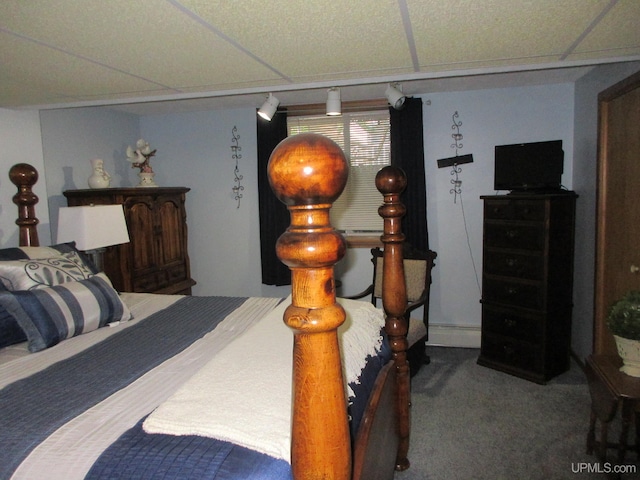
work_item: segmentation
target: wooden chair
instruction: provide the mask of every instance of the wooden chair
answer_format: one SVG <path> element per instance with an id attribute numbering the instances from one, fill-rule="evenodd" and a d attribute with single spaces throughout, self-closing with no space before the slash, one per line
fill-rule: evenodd
<path id="1" fill-rule="evenodd" d="M 407 353 L 412 376 L 416 374 L 422 364 L 428 364 L 430 359 L 426 352 L 425 343 L 428 339 L 429 323 L 429 306 L 430 286 L 432 281 L 431 271 L 434 266 L 434 261 L 437 255 L 435 251 L 422 252 L 411 247 L 408 243 L 403 243 L 404 270 L 408 304 L 405 315 L 408 323 L 408 331 L 409 349 Z M 373 268 L 373 283 L 365 290 L 355 295 L 345 298 L 358 299 L 371 295 L 371 302 L 375 307 L 382 294 L 383 262 L 383 250 L 377 247 L 371 249 Z M 422 322 L 424 326 L 424 330 L 418 325 L 411 325 L 411 312 L 423 306 Z"/>

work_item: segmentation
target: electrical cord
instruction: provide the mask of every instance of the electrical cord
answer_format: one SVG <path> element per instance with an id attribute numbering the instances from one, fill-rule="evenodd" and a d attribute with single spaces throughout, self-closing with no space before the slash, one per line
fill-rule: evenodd
<path id="1" fill-rule="evenodd" d="M 480 296 L 482 295 L 482 292 L 478 274 L 471 246 L 469 233 L 468 231 L 462 194 L 460 191 L 458 194 L 460 199 L 460 203 L 463 221 L 466 237 L 467 243 L 472 264 L 476 281 L 478 288 Z"/>

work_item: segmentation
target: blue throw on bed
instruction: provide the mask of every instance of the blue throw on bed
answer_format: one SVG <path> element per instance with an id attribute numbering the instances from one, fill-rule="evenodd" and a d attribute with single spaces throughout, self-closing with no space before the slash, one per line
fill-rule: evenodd
<path id="1" fill-rule="evenodd" d="M 46 369 L 27 378 L 13 383 L 0 390 L 0 449 L 3 459 L 0 463 L 0 478 L 10 478 L 12 472 L 37 444 L 63 424 L 138 378 L 167 359 L 178 353 L 210 331 L 230 313 L 244 302 L 247 298 L 233 297 L 185 297 L 169 307 L 69 359 L 57 363 Z"/>

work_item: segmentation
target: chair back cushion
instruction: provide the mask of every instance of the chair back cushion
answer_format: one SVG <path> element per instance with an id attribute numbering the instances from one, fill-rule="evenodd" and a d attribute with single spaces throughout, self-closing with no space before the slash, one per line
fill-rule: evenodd
<path id="1" fill-rule="evenodd" d="M 404 259 L 404 274 L 405 278 L 408 302 L 414 302 L 419 300 L 425 288 L 426 283 L 427 265 L 427 260 Z M 376 273 L 374 285 L 374 296 L 381 299 L 382 291 L 383 265 L 383 258 L 379 256 L 376 260 Z"/>

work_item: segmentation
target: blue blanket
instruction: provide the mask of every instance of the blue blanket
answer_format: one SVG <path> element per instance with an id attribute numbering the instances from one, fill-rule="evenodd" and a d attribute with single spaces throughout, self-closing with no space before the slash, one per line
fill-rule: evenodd
<path id="1" fill-rule="evenodd" d="M 43 371 L 9 385 L 0 391 L 0 450 L 4 459 L 0 464 L 0 478 L 8 478 L 32 449 L 63 424 L 140 377 L 212 330 L 230 313 L 244 302 L 246 298 L 216 297 L 185 297 L 170 307 L 84 351 Z M 239 446 L 209 438 L 193 436 L 151 435 L 142 431 L 142 419 L 103 452 L 86 477 L 90 479 L 161 479 L 255 479 L 266 480 L 291 478 L 290 464 Z M 371 389 L 378 372 L 391 356 L 386 340 L 378 357 L 370 358 L 358 384 L 353 386 L 357 400 L 350 399 L 351 430 L 354 438 Z"/>
<path id="2" fill-rule="evenodd" d="M 91 480 L 118 479 L 127 480 L 133 478 L 139 479 L 196 480 L 208 478 L 220 480 L 282 480 L 292 478 L 289 464 L 282 460 L 278 460 L 261 453 L 223 441 L 207 437 L 146 434 L 142 428 L 143 419 L 134 427 L 125 433 L 104 452 L 96 462 L 86 478 Z M 351 438 L 354 439 L 377 375 L 381 368 L 391 358 L 391 351 L 385 336 L 382 349 L 376 357 L 370 357 L 362 373 L 360 383 L 351 386 L 357 396 L 349 399 L 349 406 Z"/>
<path id="3" fill-rule="evenodd" d="M 217 479 L 221 480 L 240 479 L 265 480 L 280 480 L 292 478 L 290 466 L 287 462 L 226 442 L 206 437 L 147 434 L 142 430 L 142 421 L 125 433 L 104 452 L 87 475 L 86 479 L 117 479 L 128 480 L 133 478 L 154 480 L 160 478 L 178 480 L 186 480 Z"/>
<path id="4" fill-rule="evenodd" d="M 169 307 L 69 359 L 57 363 L 46 369 L 27 378 L 13 383 L 0 390 L 0 449 L 3 459 L 0 463 L 0 478 L 9 478 L 14 470 L 36 445 L 63 424 L 120 389 L 187 347 L 210 331 L 231 312 L 243 303 L 247 298 L 217 297 L 185 297 Z"/>

